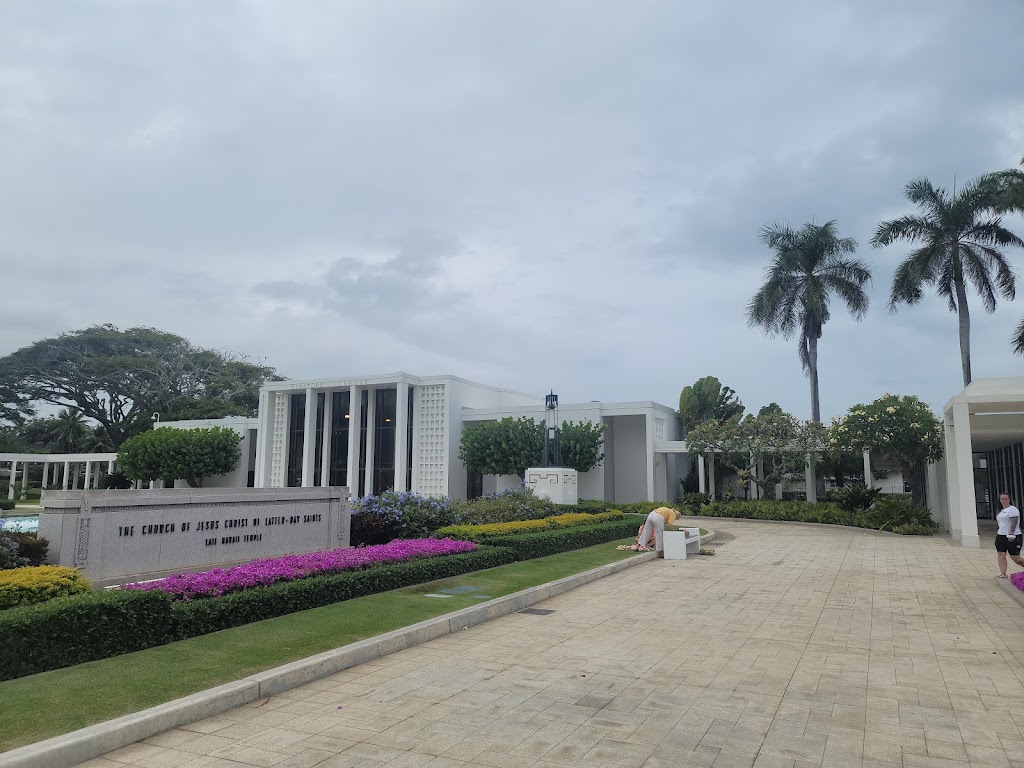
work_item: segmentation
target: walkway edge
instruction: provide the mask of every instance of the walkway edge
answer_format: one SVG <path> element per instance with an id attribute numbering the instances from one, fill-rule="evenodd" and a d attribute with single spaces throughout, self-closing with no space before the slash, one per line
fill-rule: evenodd
<path id="1" fill-rule="evenodd" d="M 435 618 L 348 645 L 131 714 L 0 754 L 0 768 L 66 768 L 155 735 L 238 707 L 381 657 L 523 609 L 601 578 L 657 558 L 654 551 L 640 554 Z"/>
<path id="2" fill-rule="evenodd" d="M 1019 604 L 1024 606 L 1024 593 L 1010 582 L 1009 579 L 1001 579 L 997 577 L 993 578 L 998 587 L 1004 591 Z"/>

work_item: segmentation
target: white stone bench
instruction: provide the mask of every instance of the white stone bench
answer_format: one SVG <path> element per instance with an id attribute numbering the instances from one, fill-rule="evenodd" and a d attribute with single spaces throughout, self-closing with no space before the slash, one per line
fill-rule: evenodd
<path id="1" fill-rule="evenodd" d="M 700 528 L 695 527 L 687 527 L 672 531 L 666 531 L 663 536 L 664 550 L 664 558 L 668 560 L 686 560 L 688 555 L 698 554 L 701 548 Z"/>

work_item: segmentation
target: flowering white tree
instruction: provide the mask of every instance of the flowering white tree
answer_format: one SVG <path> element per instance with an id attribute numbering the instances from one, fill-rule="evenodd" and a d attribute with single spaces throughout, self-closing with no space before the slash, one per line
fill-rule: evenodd
<path id="1" fill-rule="evenodd" d="M 856 452 L 867 450 L 874 456 L 888 460 L 902 469 L 905 478 L 910 485 L 913 502 L 924 505 L 924 468 L 927 462 L 936 461 L 943 456 L 942 439 L 943 435 L 941 423 L 928 406 L 914 396 L 900 396 L 887 394 L 871 403 L 854 405 L 845 416 L 833 421 L 828 429 L 827 442 L 831 449 Z"/>

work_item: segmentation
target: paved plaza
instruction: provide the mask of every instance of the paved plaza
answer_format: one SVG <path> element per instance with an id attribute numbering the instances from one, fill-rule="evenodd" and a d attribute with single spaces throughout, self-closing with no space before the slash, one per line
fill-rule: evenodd
<path id="1" fill-rule="evenodd" d="M 89 768 L 161 768 L 452 767 L 697 766 L 704 768 L 805 768 L 831 766 L 958 768 L 962 766 L 1024 766 L 1024 609 L 996 586 L 994 551 L 956 548 L 947 538 L 898 537 L 859 530 L 771 523 L 714 521 L 720 536 L 715 557 L 648 562 L 537 605 L 546 615 L 518 613 L 421 645 L 82 763 Z"/>

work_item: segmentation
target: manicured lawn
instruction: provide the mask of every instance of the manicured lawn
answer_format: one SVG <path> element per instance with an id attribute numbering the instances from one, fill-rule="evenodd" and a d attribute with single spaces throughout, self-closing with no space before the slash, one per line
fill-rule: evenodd
<path id="1" fill-rule="evenodd" d="M 361 598 L 231 629 L 147 650 L 8 681 L 0 682 L 0 752 L 156 705 L 280 665 L 467 607 L 631 556 L 631 552 L 618 552 L 615 546 L 632 540 L 622 540 Z M 456 587 L 473 588 L 445 598 L 426 597 Z"/>

